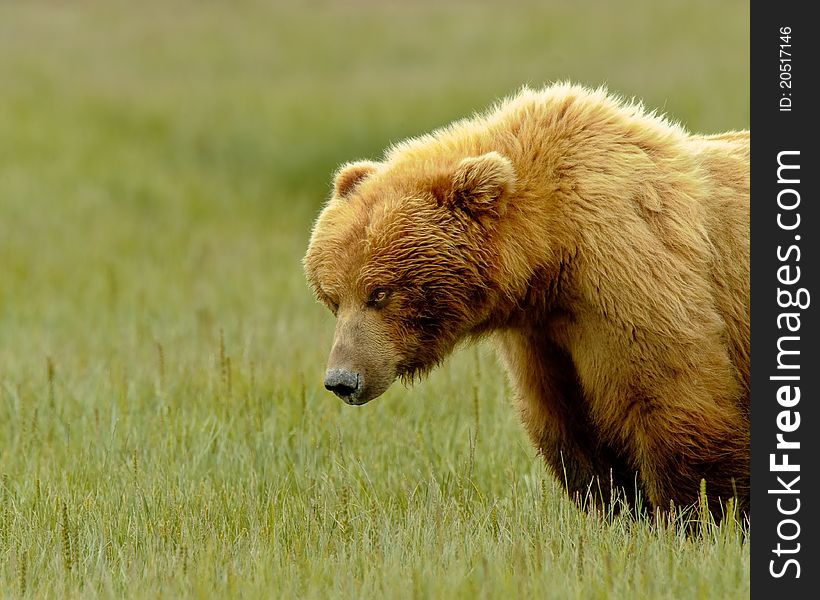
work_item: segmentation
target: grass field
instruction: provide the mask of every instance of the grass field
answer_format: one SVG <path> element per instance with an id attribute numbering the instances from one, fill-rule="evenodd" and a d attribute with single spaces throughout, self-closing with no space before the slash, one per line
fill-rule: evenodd
<path id="1" fill-rule="evenodd" d="M 745 2 L 549 3 L 380 3 L 360 0 L 344 7 L 330 4 L 49 2 L 0 2 L 0 595 L 10 597 L 355 597 L 742 598 L 749 594 L 749 537 L 732 523 L 686 537 L 681 524 L 661 525 L 619 517 L 610 522 L 576 509 L 534 454 L 511 409 L 509 387 L 488 346 L 464 349 L 414 389 L 395 388 L 362 409 L 345 406 L 320 386 L 333 320 L 309 295 L 300 267 L 311 221 L 328 192 L 330 173 L 343 160 L 377 156 L 388 143 L 461 117 L 522 85 L 569 78 L 643 98 L 699 132 L 748 127 L 748 8 Z"/>

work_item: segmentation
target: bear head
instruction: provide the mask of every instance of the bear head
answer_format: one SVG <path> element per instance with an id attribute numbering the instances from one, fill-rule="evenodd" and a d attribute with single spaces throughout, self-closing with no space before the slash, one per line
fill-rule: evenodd
<path id="1" fill-rule="evenodd" d="M 325 377 L 325 386 L 349 404 L 362 405 L 383 393 L 397 377 L 409 382 L 438 364 L 462 338 L 481 334 L 499 293 L 492 282 L 498 266 L 495 229 L 515 188 L 516 176 L 510 160 L 496 152 L 444 161 L 417 160 L 348 163 L 337 171 L 332 196 L 316 220 L 304 262 L 307 279 L 318 300 L 335 314 L 337 321 Z"/>

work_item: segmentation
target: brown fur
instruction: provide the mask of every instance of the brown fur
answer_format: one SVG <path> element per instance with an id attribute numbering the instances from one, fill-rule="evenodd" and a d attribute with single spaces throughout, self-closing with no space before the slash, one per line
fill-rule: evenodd
<path id="1" fill-rule="evenodd" d="M 330 366 L 341 364 L 358 369 L 372 386 L 363 392 L 362 403 L 381 393 L 398 376 L 411 379 L 438 364 L 460 340 L 492 335 L 517 391 L 516 400 L 525 429 L 553 471 L 574 495 L 598 488 L 608 500 L 611 481 L 632 499 L 637 489 L 653 508 L 694 503 L 702 477 L 713 504 L 736 495 L 743 510 L 749 508 L 749 132 L 694 136 L 665 119 L 604 93 L 566 84 L 535 91 L 525 89 L 490 112 L 390 148 L 382 162 L 350 164 L 336 175 L 336 192 L 317 220 L 305 260 L 307 277 L 319 298 L 337 312 L 338 322 Z M 375 289 L 387 290 L 387 299 L 379 307 L 367 302 Z"/>

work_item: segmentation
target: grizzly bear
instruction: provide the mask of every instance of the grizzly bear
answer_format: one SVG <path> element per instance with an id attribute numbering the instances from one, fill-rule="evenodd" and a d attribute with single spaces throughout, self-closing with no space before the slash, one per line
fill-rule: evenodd
<path id="1" fill-rule="evenodd" d="M 490 111 L 392 146 L 381 161 L 350 162 L 337 171 L 332 196 L 316 220 L 304 262 L 307 279 L 317 297 L 338 318 L 324 385 L 350 405 L 362 405 L 383 393 L 397 377 L 409 382 L 441 362 L 460 341 L 491 337 L 512 380 L 522 422 L 536 449 L 573 497 L 607 503 L 616 495 L 656 510 L 696 503 L 704 479 L 711 510 L 720 518 L 723 503 L 732 497 L 743 512 L 749 510 L 749 132 L 694 136 L 658 114 L 598 90 L 560 83 L 537 91 L 525 88 Z"/>

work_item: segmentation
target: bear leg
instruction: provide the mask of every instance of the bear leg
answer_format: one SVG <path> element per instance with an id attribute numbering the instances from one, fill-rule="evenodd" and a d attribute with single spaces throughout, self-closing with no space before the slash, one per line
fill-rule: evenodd
<path id="1" fill-rule="evenodd" d="M 739 515 L 748 514 L 750 509 L 749 446 L 748 423 L 730 411 L 720 418 L 713 413 L 708 421 L 693 420 L 690 415 L 674 415 L 664 414 L 663 418 L 649 419 L 636 438 L 639 442 L 640 473 L 651 505 L 656 509 L 666 510 L 672 504 L 677 507 L 693 506 L 700 501 L 701 481 L 705 481 L 705 491 L 709 509 L 717 522 L 726 514 L 728 500 L 733 498 Z M 681 426 L 688 421 L 690 426 Z"/>
<path id="2" fill-rule="evenodd" d="M 521 336 L 508 336 L 501 339 L 501 350 L 509 371 L 518 388 L 517 403 L 522 422 L 531 440 L 556 478 L 560 480 L 570 496 L 583 506 L 594 506 L 602 509 L 612 507 L 617 511 L 620 505 L 612 502 L 618 498 L 632 508 L 636 506 L 636 499 L 639 493 L 643 495 L 637 475 L 637 466 L 627 460 L 627 453 L 607 443 L 596 431 L 590 416 L 588 401 L 584 397 L 574 365 L 568 354 L 555 345 L 545 341 Z"/>

